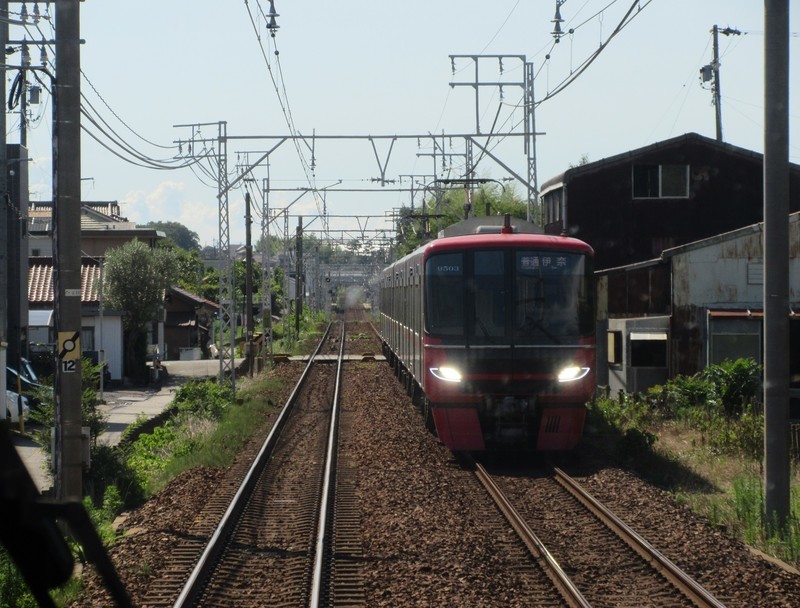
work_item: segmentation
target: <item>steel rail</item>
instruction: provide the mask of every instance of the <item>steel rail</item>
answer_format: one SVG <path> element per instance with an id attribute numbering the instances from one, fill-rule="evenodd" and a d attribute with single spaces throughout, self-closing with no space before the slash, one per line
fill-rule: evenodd
<path id="1" fill-rule="evenodd" d="M 544 571 L 570 606 L 581 608 L 592 608 L 590 604 L 571 580 L 542 542 L 530 528 L 491 477 L 484 467 L 475 461 L 471 456 L 462 455 L 468 466 L 472 468 L 474 473 L 531 553 L 542 566 Z"/>
<path id="2" fill-rule="evenodd" d="M 333 513 L 333 504 L 335 489 L 335 479 L 338 445 L 339 398 L 341 385 L 345 338 L 345 324 L 342 320 L 340 347 L 337 364 L 336 376 L 328 438 L 325 469 L 322 488 L 317 537 L 315 546 L 314 563 L 309 607 L 318 608 L 324 600 L 322 589 L 323 583 L 323 573 L 326 562 L 328 545 L 329 515 Z"/>
<path id="3" fill-rule="evenodd" d="M 556 481 L 588 509 L 616 534 L 674 585 L 692 602 L 700 608 L 726 608 L 723 604 L 704 588 L 620 519 L 606 507 L 587 492 L 574 480 L 560 469 L 554 468 Z"/>
<path id="4" fill-rule="evenodd" d="M 295 387 L 287 400 L 274 424 L 226 511 L 173 606 L 176 608 L 194 605 L 199 597 L 203 581 L 212 569 L 223 548 L 225 542 L 232 532 L 237 522 L 237 517 L 256 484 L 259 474 L 268 462 L 281 431 L 312 366 L 329 334 L 332 324 L 329 324 Z"/>

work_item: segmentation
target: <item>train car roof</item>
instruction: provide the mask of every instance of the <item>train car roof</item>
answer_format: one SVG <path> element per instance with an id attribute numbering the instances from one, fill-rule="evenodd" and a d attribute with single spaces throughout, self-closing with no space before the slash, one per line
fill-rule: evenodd
<path id="1" fill-rule="evenodd" d="M 587 253 L 593 253 L 591 246 L 580 240 L 568 236 L 523 233 L 489 233 L 487 234 L 475 234 L 440 238 L 428 243 L 425 247 L 426 254 L 452 249 L 492 247 L 528 247 L 537 248 L 542 247 L 563 250 L 572 250 Z"/>
<path id="2" fill-rule="evenodd" d="M 426 255 L 437 252 L 452 249 L 483 247 L 541 247 L 555 249 L 577 251 L 590 254 L 594 253 L 590 245 L 578 239 L 561 235 L 553 235 L 543 234 L 541 228 L 518 218 L 511 218 L 513 233 L 503 233 L 501 229 L 503 217 L 499 216 L 485 216 L 462 221 L 440 231 L 438 238 L 430 241 L 386 267 L 391 268 L 421 254 Z"/>

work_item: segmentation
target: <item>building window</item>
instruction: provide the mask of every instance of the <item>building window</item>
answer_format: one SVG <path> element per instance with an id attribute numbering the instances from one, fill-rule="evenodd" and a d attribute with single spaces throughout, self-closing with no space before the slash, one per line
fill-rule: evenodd
<path id="1" fill-rule="evenodd" d="M 95 351 L 95 331 L 94 327 L 89 327 L 85 326 L 81 328 L 81 334 L 80 338 L 81 342 L 81 351 Z"/>
<path id="2" fill-rule="evenodd" d="M 679 164 L 681 165 L 633 165 L 633 199 L 650 198 L 689 198 L 689 165 Z"/>
<path id="3" fill-rule="evenodd" d="M 764 274 L 763 263 L 749 262 L 747 266 L 747 285 L 764 285 Z"/>
<path id="4" fill-rule="evenodd" d="M 760 317 L 735 319 L 711 319 L 710 328 L 710 347 L 708 357 L 708 364 L 719 364 L 726 360 L 734 360 L 742 358 L 751 358 L 761 365 L 762 361 L 762 323 Z"/>
<path id="5" fill-rule="evenodd" d="M 618 366 L 622 364 L 623 345 L 622 332 L 617 330 L 611 330 L 607 332 L 607 362 L 611 365 Z"/>
<path id="6" fill-rule="evenodd" d="M 667 334 L 660 332 L 643 333 L 633 332 L 630 334 L 631 344 L 631 367 L 652 367 L 663 368 L 667 367 Z"/>

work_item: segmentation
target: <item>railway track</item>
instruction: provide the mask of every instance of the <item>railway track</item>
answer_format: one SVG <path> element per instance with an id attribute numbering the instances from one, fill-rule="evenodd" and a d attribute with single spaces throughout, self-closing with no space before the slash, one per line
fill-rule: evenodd
<path id="1" fill-rule="evenodd" d="M 344 351 L 344 324 L 340 324 L 340 335 L 332 336 L 328 328 L 267 437 L 256 454 L 243 457 L 253 460 L 231 502 L 204 511 L 203 520 L 220 522 L 211 530 L 203 531 L 201 521 L 196 538 L 188 538 L 175 552 L 174 563 L 145 599 L 148 606 L 228 605 L 233 606 L 273 605 L 323 605 L 329 593 L 328 587 L 334 489 L 338 394 Z M 319 356 L 331 344 L 337 344 L 339 352 L 335 362 Z M 220 495 L 232 493 L 221 488 Z"/>
<path id="2" fill-rule="evenodd" d="M 587 492 L 574 480 L 557 468 L 549 476 L 513 478 L 507 475 L 499 482 L 480 464 L 464 455 L 466 466 L 472 469 L 478 479 L 570 606 L 588 607 L 635 606 L 693 606 L 705 608 L 724 608 L 723 604 Z"/>

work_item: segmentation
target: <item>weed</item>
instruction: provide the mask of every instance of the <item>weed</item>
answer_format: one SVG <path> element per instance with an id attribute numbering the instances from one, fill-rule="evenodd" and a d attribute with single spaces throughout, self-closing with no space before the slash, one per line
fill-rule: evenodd
<path id="1" fill-rule="evenodd" d="M 795 563 L 800 559 L 800 492 L 796 484 L 792 491 L 791 513 L 786 529 L 777 534 L 768 528 L 763 506 L 765 501 L 762 476 L 764 414 L 759 398 L 761 391 L 761 367 L 751 360 L 738 360 L 710 366 L 694 376 L 680 376 L 647 391 L 646 395 L 628 395 L 621 393 L 614 399 L 607 396 L 590 402 L 587 426 L 623 461 L 635 467 L 640 474 L 671 489 L 677 500 L 706 516 L 713 525 L 721 527 L 751 545 Z"/>

